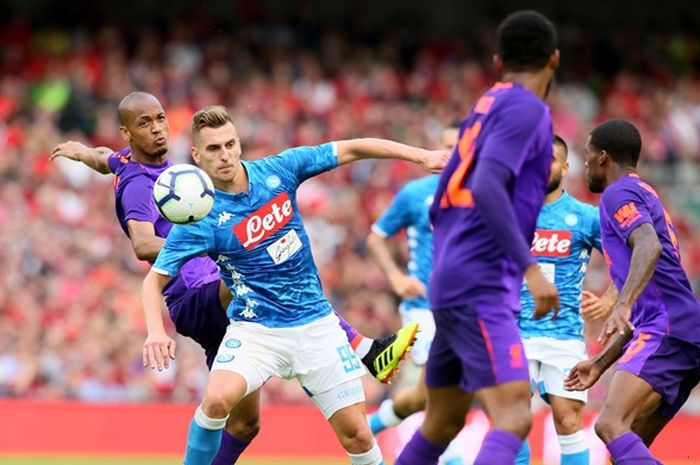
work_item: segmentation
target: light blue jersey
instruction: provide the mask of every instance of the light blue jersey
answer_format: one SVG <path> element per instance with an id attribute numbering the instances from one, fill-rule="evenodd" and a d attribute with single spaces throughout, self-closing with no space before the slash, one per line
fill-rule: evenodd
<path id="1" fill-rule="evenodd" d="M 559 199 L 543 206 L 537 219 L 537 227 L 531 249 L 547 279 L 554 283 L 559 293 L 561 306 L 557 319 L 552 321 L 551 313 L 539 320 L 533 320 L 534 302 L 525 284 L 522 285 L 521 294 L 522 309 L 519 315 L 519 324 L 523 337 L 550 337 L 558 339 L 583 339 L 583 322 L 579 313 L 583 283 L 592 247 L 601 250 L 600 221 L 598 209 L 591 205 L 581 202 L 565 192 Z"/>
<path id="2" fill-rule="evenodd" d="M 192 225 L 174 225 L 153 267 L 157 273 L 173 276 L 190 258 L 205 254 L 212 258 L 218 265 L 222 278 L 232 293 L 233 299 L 227 310 L 230 320 L 253 322 L 272 328 L 291 327 L 307 324 L 330 313 L 332 308 L 323 293 L 318 272 L 312 257 L 310 242 L 302 222 L 296 199 L 297 188 L 305 179 L 336 167 L 338 163 L 336 145 L 331 143 L 312 147 L 300 147 L 284 151 L 278 155 L 243 164 L 249 178 L 249 192 L 233 194 L 217 190 L 214 206 L 207 217 Z"/>
<path id="3" fill-rule="evenodd" d="M 409 256 L 408 269 L 409 275 L 419 280 L 427 287 L 432 264 L 432 230 L 429 217 L 429 211 L 439 180 L 439 175 L 431 175 L 407 183 L 397 194 L 389 207 L 375 223 L 372 227 L 373 232 L 385 238 L 394 235 L 406 227 Z M 419 296 L 414 298 L 403 300 L 401 310 L 409 310 L 415 308 L 429 309 L 429 300 Z"/>

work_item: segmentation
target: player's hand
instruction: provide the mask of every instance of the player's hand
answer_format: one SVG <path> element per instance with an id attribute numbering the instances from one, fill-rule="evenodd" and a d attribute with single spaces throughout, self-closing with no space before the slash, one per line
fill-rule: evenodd
<path id="1" fill-rule="evenodd" d="M 535 309 L 533 317 L 535 320 L 541 318 L 551 311 L 555 312 L 552 319 L 556 319 L 560 306 L 558 291 L 554 285 L 545 278 L 538 264 L 535 263 L 527 268 L 525 272 L 525 278 L 526 284 L 535 302 Z"/>
<path id="2" fill-rule="evenodd" d="M 568 391 L 583 391 L 589 388 L 595 384 L 603 373 L 603 371 L 593 358 L 578 363 L 573 367 L 564 380 L 564 389 Z"/>
<path id="3" fill-rule="evenodd" d="M 584 290 L 582 293 L 582 299 L 580 307 L 580 313 L 584 321 L 588 322 L 597 320 L 602 318 L 608 316 L 612 308 L 613 304 L 606 299 L 598 297 L 597 295 L 589 291 Z"/>
<path id="4" fill-rule="evenodd" d="M 602 345 L 606 345 L 612 336 L 613 336 L 617 333 L 624 336 L 626 328 L 633 332 L 635 328 L 631 321 L 631 307 L 629 306 L 618 303 L 615 304 L 611 313 L 605 322 L 598 338 L 598 340 Z"/>
<path id="5" fill-rule="evenodd" d="M 52 161 L 56 158 L 60 157 L 64 157 L 76 161 L 80 161 L 82 160 L 81 156 L 90 149 L 86 145 L 76 141 L 68 141 L 58 145 L 53 149 L 51 154 L 48 160 Z"/>
<path id="6" fill-rule="evenodd" d="M 152 370 L 157 368 L 160 371 L 168 368 L 170 359 L 175 359 L 175 352 L 176 342 L 165 333 L 158 333 L 154 334 L 149 334 L 144 344 L 143 351 L 143 361 L 144 367 L 150 366 Z"/>
<path id="7" fill-rule="evenodd" d="M 427 155 L 421 164 L 425 167 L 424 168 L 432 173 L 440 173 L 444 168 L 449 160 L 452 152 L 448 150 L 434 150 L 430 151 L 427 151 Z"/>
<path id="8" fill-rule="evenodd" d="M 399 272 L 390 275 L 389 280 L 393 290 L 397 295 L 405 299 L 419 296 L 426 297 L 427 295 L 425 286 L 422 282 L 414 277 Z"/>

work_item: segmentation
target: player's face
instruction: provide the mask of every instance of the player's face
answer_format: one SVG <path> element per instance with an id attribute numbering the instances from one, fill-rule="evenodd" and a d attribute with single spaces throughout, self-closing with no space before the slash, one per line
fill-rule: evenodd
<path id="1" fill-rule="evenodd" d="M 566 160 L 565 148 L 558 144 L 553 144 L 553 160 L 552 162 L 550 176 L 547 189 L 548 194 L 556 190 L 561 189 L 563 180 L 568 172 L 568 163 Z"/>
<path id="2" fill-rule="evenodd" d="M 600 159 L 601 151 L 590 143 L 590 135 L 585 146 L 585 169 L 588 186 L 590 191 L 594 193 L 602 193 L 605 187 L 605 173 L 604 169 L 600 163 Z"/>
<path id="3" fill-rule="evenodd" d="M 442 136 L 440 143 L 440 149 L 446 149 L 452 151 L 457 143 L 457 139 L 459 131 L 458 128 L 448 128 L 443 131 Z"/>
<path id="4" fill-rule="evenodd" d="M 154 157 L 159 157 L 165 155 L 168 149 L 169 127 L 167 117 L 162 107 L 158 101 L 145 100 L 142 106 L 132 113 L 127 124 L 123 127 L 122 131 L 126 138 L 132 148 L 140 151 L 148 156 Z"/>
<path id="5" fill-rule="evenodd" d="M 211 177 L 215 184 L 227 184 L 232 182 L 242 167 L 240 162 L 241 148 L 240 141 L 235 126 L 229 122 L 219 128 L 204 128 L 200 130 L 195 146 L 192 151 L 193 160 Z"/>

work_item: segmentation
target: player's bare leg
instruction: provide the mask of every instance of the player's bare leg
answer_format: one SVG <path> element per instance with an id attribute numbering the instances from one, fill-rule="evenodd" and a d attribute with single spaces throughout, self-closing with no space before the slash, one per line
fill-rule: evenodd
<path id="1" fill-rule="evenodd" d="M 229 465 L 234 464 L 260 431 L 260 414 L 259 409 L 260 391 L 256 390 L 241 400 L 230 412 L 221 441 L 221 445 L 212 465 Z"/>
<path id="2" fill-rule="evenodd" d="M 590 456 L 588 446 L 585 435 L 583 423 L 583 408 L 585 404 L 579 400 L 572 399 L 556 396 L 549 394 L 548 398 L 552 409 L 554 424 L 561 450 L 561 461 L 562 465 L 585 464 L 589 464 Z"/>
<path id="3" fill-rule="evenodd" d="M 197 409 L 189 429 L 185 459 L 185 465 L 208 465 L 212 463 L 220 447 L 222 434 L 230 412 L 244 397 L 247 387 L 247 383 L 243 376 L 230 371 L 214 370 L 210 374 L 203 401 Z"/>
<path id="4" fill-rule="evenodd" d="M 383 460 L 379 448 L 366 422 L 365 403 L 363 402 L 342 408 L 334 413 L 328 420 L 343 447 L 351 458 L 353 464 L 378 465 L 383 465 Z"/>
<path id="5" fill-rule="evenodd" d="M 654 459 L 640 437 L 632 431 L 632 425 L 636 419 L 648 416 L 661 404 L 661 398 L 646 381 L 626 371 L 618 370 L 613 375 L 606 400 L 595 426 L 596 433 L 607 446 L 613 460 L 617 462 L 627 459 L 638 458 L 639 462 L 628 461 L 630 464 L 645 463 Z"/>

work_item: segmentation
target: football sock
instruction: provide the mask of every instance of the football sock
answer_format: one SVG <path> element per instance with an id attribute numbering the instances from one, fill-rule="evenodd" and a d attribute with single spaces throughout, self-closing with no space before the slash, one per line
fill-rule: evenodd
<path id="1" fill-rule="evenodd" d="M 656 462 L 647 448 L 643 443 L 639 436 L 632 432 L 628 432 L 610 442 L 607 447 L 613 460 L 616 465 L 656 465 Z"/>
<path id="2" fill-rule="evenodd" d="M 185 465 L 210 465 L 218 452 L 221 442 L 222 432 L 226 422 L 227 418 L 217 419 L 210 418 L 205 415 L 200 406 L 198 406 L 193 419 L 190 425 L 184 462 Z"/>
<path id="3" fill-rule="evenodd" d="M 375 440 L 373 447 L 367 452 L 359 454 L 354 454 L 348 453 L 351 460 L 352 465 L 384 465 L 384 463 L 380 449 L 378 445 Z"/>
<path id="4" fill-rule="evenodd" d="M 387 399 L 382 402 L 378 410 L 374 414 L 369 417 L 369 423 L 372 433 L 375 435 L 387 428 L 398 425 L 402 419 L 397 416 L 393 409 L 393 399 Z"/>
<path id="5" fill-rule="evenodd" d="M 437 465 L 439 458 L 448 446 L 442 445 L 434 444 L 426 439 L 418 429 L 404 448 L 394 465 Z"/>
<path id="6" fill-rule="evenodd" d="M 522 446 L 518 452 L 515 459 L 515 465 L 530 465 L 531 452 L 529 442 L 526 438 L 523 442 Z"/>
<path id="7" fill-rule="evenodd" d="M 582 430 L 570 435 L 558 435 L 558 441 L 560 445 L 561 453 L 561 465 L 588 465 L 590 461 L 590 455 L 586 439 L 584 430 Z"/>
<path id="8" fill-rule="evenodd" d="M 232 435 L 225 430 L 222 433 L 221 445 L 212 465 L 234 465 L 242 453 L 251 442 L 241 440 Z"/>
<path id="9" fill-rule="evenodd" d="M 518 436 L 513 433 L 499 430 L 492 430 L 487 433 L 480 450 L 473 464 L 476 465 L 514 464 L 516 455 L 523 445 L 523 440 Z"/>

